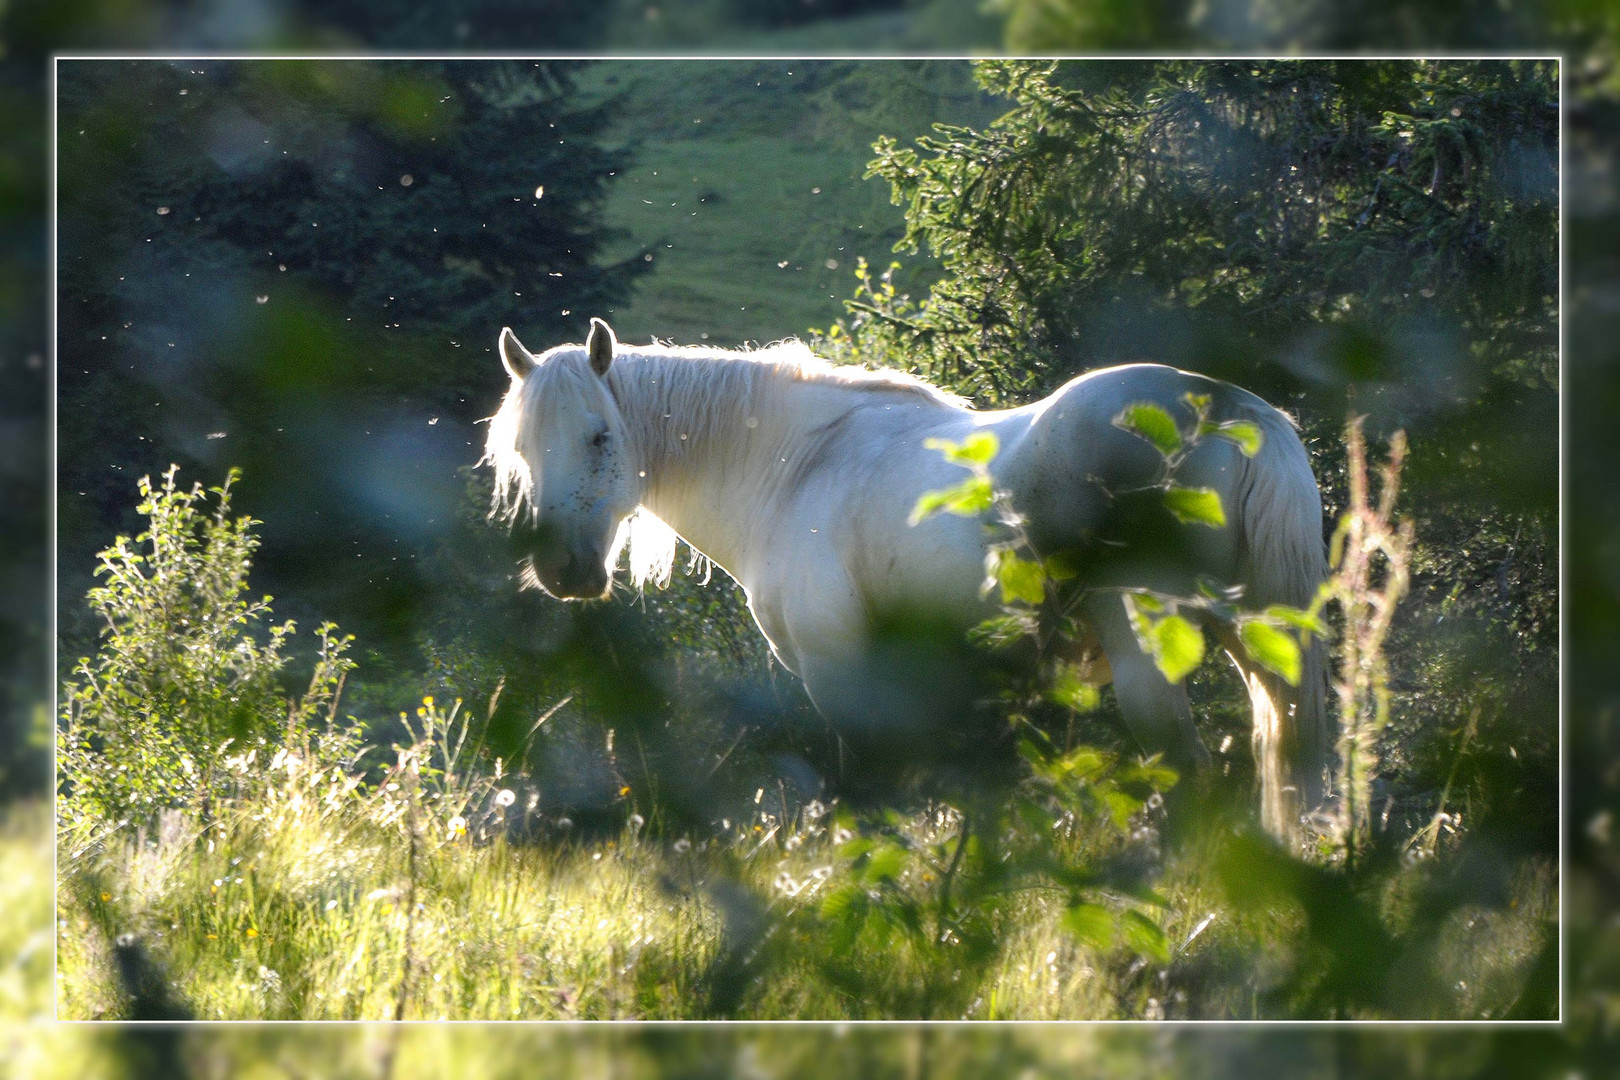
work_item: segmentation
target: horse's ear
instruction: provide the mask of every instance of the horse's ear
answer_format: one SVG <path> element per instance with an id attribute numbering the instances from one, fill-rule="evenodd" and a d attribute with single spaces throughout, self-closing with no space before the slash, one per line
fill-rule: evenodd
<path id="1" fill-rule="evenodd" d="M 508 327 L 503 327 L 499 339 L 499 351 L 503 364 L 513 379 L 521 381 L 537 366 L 537 361 L 520 342 L 513 331 Z"/>
<path id="2" fill-rule="evenodd" d="M 600 376 L 605 376 L 612 362 L 616 348 L 616 340 L 612 330 L 605 321 L 593 317 L 587 343 L 587 353 L 593 370 Z"/>

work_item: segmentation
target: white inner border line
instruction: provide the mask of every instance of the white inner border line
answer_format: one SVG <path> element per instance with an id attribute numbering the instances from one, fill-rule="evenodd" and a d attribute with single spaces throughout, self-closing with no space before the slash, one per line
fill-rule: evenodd
<path id="1" fill-rule="evenodd" d="M 1338 1027 L 1361 1026 L 1430 1027 L 1561 1027 L 1564 1019 L 1566 902 L 1565 872 L 1568 842 L 1566 823 L 1567 670 L 1565 586 L 1567 414 L 1564 299 L 1566 292 L 1564 221 L 1566 171 L 1566 63 L 1562 53 L 1508 53 L 1427 51 L 1423 53 L 1332 53 L 1285 56 L 1255 53 L 1189 53 L 1118 52 L 1103 54 L 786 54 L 700 53 L 597 54 L 573 52 L 529 53 L 113 53 L 52 53 L 47 76 L 50 138 L 47 177 L 50 189 L 47 314 L 50 322 L 48 388 L 48 585 L 50 592 L 46 623 L 51 733 L 50 774 L 52 845 L 52 1014 L 54 1022 L 73 1025 L 140 1024 L 172 1025 L 173 1021 L 103 1021 L 61 1018 L 57 987 L 59 938 L 56 897 L 59 884 L 58 851 L 55 843 L 57 784 L 55 731 L 59 721 L 57 507 L 58 485 L 58 364 L 60 359 L 57 298 L 59 288 L 58 235 L 58 65 L 64 61 L 356 61 L 599 61 L 622 62 L 705 61 L 884 61 L 907 60 L 972 61 L 991 59 L 1043 61 L 1228 60 L 1325 62 L 1330 61 L 1549 61 L 1556 64 L 1558 91 L 1558 295 L 1557 299 L 1558 379 L 1558 704 L 1558 1016 L 1550 1019 L 1261 1019 L 867 1020 L 812 1019 L 744 1020 L 512 1020 L 480 1019 L 376 1021 L 256 1019 L 197 1019 L 186 1024 L 543 1024 L 554 1027 L 620 1026 L 779 1025 L 1018 1026 L 1089 1025 L 1171 1027 L 1236 1026 Z"/>

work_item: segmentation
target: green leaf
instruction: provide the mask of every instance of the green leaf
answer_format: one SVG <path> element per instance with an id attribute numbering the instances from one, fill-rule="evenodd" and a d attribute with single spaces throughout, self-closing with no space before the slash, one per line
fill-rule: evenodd
<path id="1" fill-rule="evenodd" d="M 1287 633 L 1263 620 L 1253 619 L 1244 622 L 1240 628 L 1240 637 L 1250 657 L 1285 680 L 1291 685 L 1298 685 L 1301 677 L 1301 653 L 1298 643 Z"/>
<path id="2" fill-rule="evenodd" d="M 1145 439 L 1166 456 L 1176 453 L 1182 446 L 1181 434 L 1174 419 L 1166 410 L 1152 403 L 1140 402 L 1128 405 L 1113 421 L 1114 425 Z"/>
<path id="3" fill-rule="evenodd" d="M 1150 593 L 1141 592 L 1130 594 L 1128 599 L 1133 607 L 1137 612 L 1154 613 L 1162 613 L 1169 610 L 1164 602 Z"/>
<path id="4" fill-rule="evenodd" d="M 1245 421 L 1230 421 L 1217 426 L 1213 434 L 1236 443 L 1245 457 L 1252 458 L 1257 455 L 1263 444 L 1263 437 L 1258 425 Z"/>
<path id="5" fill-rule="evenodd" d="M 968 467 L 988 465 L 999 450 L 999 439 L 990 431 L 979 431 L 971 434 L 960 443 L 940 438 L 931 437 L 924 441 L 924 446 L 941 452 L 951 463 Z"/>
<path id="6" fill-rule="evenodd" d="M 942 511 L 965 517 L 975 516 L 990 508 L 995 500 L 990 478 L 976 475 L 946 489 L 924 493 L 915 504 L 908 522 L 913 526 Z"/>
<path id="7" fill-rule="evenodd" d="M 1125 912 L 1121 922 L 1121 927 L 1125 941 L 1132 950 L 1161 964 L 1167 964 L 1170 959 L 1170 949 L 1168 940 L 1162 928 L 1139 912 L 1133 910 Z"/>
<path id="8" fill-rule="evenodd" d="M 1157 756 L 1146 761 L 1128 764 L 1122 767 L 1117 775 L 1119 782 L 1143 782 L 1158 791 L 1167 791 L 1178 782 L 1179 776 L 1175 770 L 1161 763 Z"/>
<path id="9" fill-rule="evenodd" d="M 856 836 L 841 846 L 838 850 L 839 856 L 851 860 L 857 859 L 871 851 L 875 846 L 875 841 L 869 837 L 861 836 Z"/>
<path id="10" fill-rule="evenodd" d="M 1166 507 L 1182 524 L 1198 524 L 1217 528 L 1226 526 L 1227 520 L 1219 496 L 1213 489 L 1199 488 L 1171 487 L 1164 492 L 1163 499 Z"/>
<path id="11" fill-rule="evenodd" d="M 1078 576 L 1080 559 L 1076 554 L 1061 552 L 1048 557 L 1044 561 L 1044 565 L 1047 576 L 1056 582 L 1071 580 Z"/>
<path id="12" fill-rule="evenodd" d="M 1022 602 L 1033 606 L 1041 604 L 1045 597 L 1045 572 L 1040 562 L 1023 558 L 1007 548 L 997 548 L 987 557 L 991 563 L 990 576 L 999 586 L 1003 604 Z"/>
<path id="13" fill-rule="evenodd" d="M 863 915 L 866 897 L 865 891 L 858 884 L 848 883 L 826 894 L 819 905 L 819 912 L 822 917 L 833 920 L 842 920 Z"/>
<path id="14" fill-rule="evenodd" d="M 1038 630 L 1038 622 L 1033 613 L 1022 611 L 1017 613 L 993 617 L 983 621 L 969 630 L 969 641 L 995 649 L 1005 648 L 1026 637 L 1034 636 Z"/>
<path id="15" fill-rule="evenodd" d="M 1155 619 L 1132 610 L 1132 621 L 1139 643 L 1170 682 L 1179 682 L 1199 666 L 1203 659 L 1205 644 L 1201 631 L 1188 620 L 1178 615 L 1171 614 Z"/>
<path id="16" fill-rule="evenodd" d="M 1097 708 L 1100 702 L 1100 692 L 1098 687 L 1079 678 L 1075 668 L 1068 664 L 1061 664 L 1057 669 L 1052 686 L 1047 695 L 1052 702 L 1079 712 L 1088 712 Z"/>
<path id="17" fill-rule="evenodd" d="M 863 880 L 873 883 L 891 881 L 897 878 L 905 868 L 908 857 L 907 850 L 891 843 L 886 843 L 874 851 L 862 871 Z"/>
<path id="18" fill-rule="evenodd" d="M 1270 605 L 1263 613 L 1267 619 L 1282 622 L 1297 629 L 1319 636 L 1326 636 L 1329 631 L 1324 621 L 1317 615 L 1305 610 L 1284 605 Z"/>
<path id="19" fill-rule="evenodd" d="M 1111 787 L 1101 791 L 1100 798 L 1107 810 L 1114 825 L 1123 833 L 1129 829 L 1131 817 L 1140 811 L 1144 804 L 1143 800 L 1117 788 Z"/>
<path id="20" fill-rule="evenodd" d="M 1055 819 L 1053 812 L 1046 807 L 1030 799 L 1023 798 L 1014 800 L 1013 811 L 1025 826 L 1038 835 L 1044 835 L 1053 827 Z"/>
<path id="21" fill-rule="evenodd" d="M 1082 780 L 1090 780 L 1102 773 L 1111 762 L 1111 758 L 1095 748 L 1081 746 L 1075 749 L 1063 757 L 1058 764 L 1064 773 Z"/>
<path id="22" fill-rule="evenodd" d="M 1081 942 L 1098 950 L 1106 950 L 1113 945 L 1116 934 L 1115 915 L 1107 908 L 1096 903 L 1078 902 L 1068 907 L 1062 918 L 1062 926 Z"/>

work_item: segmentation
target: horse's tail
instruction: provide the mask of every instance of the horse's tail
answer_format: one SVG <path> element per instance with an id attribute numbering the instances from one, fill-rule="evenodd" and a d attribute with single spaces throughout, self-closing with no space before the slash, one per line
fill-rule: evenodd
<path id="1" fill-rule="evenodd" d="M 1289 417 L 1270 406 L 1257 404 L 1249 417 L 1259 425 L 1263 438 L 1258 454 L 1245 461 L 1245 472 L 1237 489 L 1244 555 L 1242 571 L 1246 607 L 1261 608 L 1274 604 L 1308 608 L 1327 572 L 1323 538 L 1321 496 L 1308 456 Z M 1232 652 L 1243 672 L 1251 699 L 1254 719 L 1253 746 L 1260 790 L 1262 826 L 1271 834 L 1286 838 L 1301 814 L 1317 809 L 1327 797 L 1337 741 L 1327 704 L 1325 648 L 1319 635 L 1314 635 L 1302 652 L 1301 679 L 1295 687 L 1248 658 L 1239 644 Z"/>

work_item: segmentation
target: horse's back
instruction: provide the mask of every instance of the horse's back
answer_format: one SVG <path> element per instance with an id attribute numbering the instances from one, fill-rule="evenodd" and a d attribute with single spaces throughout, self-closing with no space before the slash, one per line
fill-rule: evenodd
<path id="1" fill-rule="evenodd" d="M 1183 584 L 1197 577 L 1231 578 L 1237 573 L 1243 540 L 1236 529 L 1177 524 L 1163 510 L 1157 487 L 1165 480 L 1165 456 L 1151 442 L 1115 422 L 1130 405 L 1147 402 L 1166 410 L 1184 434 L 1192 429 L 1195 415 L 1186 395 L 1208 396 L 1212 420 L 1244 419 L 1288 422 L 1255 394 L 1215 379 L 1163 365 L 1133 364 L 1096 370 L 1073 379 L 1037 405 L 1027 432 L 1009 452 L 998 477 L 1029 521 L 1032 541 L 1044 553 L 1100 544 L 1108 550 L 1136 549 L 1136 563 L 1155 562 L 1180 568 L 1173 574 L 1168 568 L 1162 585 Z M 1241 450 L 1229 439 L 1205 438 L 1192 447 L 1177 467 L 1175 484 L 1214 490 L 1228 511 L 1235 511 L 1247 471 Z"/>

